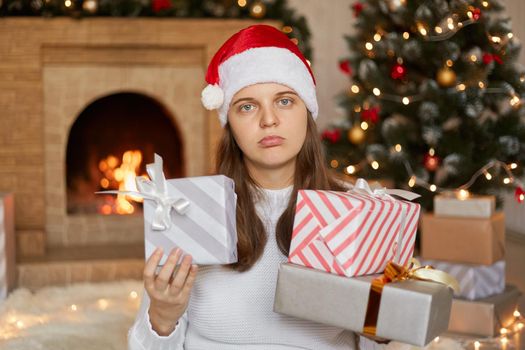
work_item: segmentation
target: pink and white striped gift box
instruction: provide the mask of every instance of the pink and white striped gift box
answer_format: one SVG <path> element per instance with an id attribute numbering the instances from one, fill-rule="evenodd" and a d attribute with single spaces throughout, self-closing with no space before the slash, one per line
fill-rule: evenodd
<path id="1" fill-rule="evenodd" d="M 419 204 L 393 198 L 387 195 L 377 195 L 351 191 L 347 192 L 304 190 L 299 190 L 298 195 L 289 258 L 289 262 L 349 277 L 379 273 L 383 272 L 387 262 L 392 260 L 406 266 L 412 258 L 420 209 Z"/>

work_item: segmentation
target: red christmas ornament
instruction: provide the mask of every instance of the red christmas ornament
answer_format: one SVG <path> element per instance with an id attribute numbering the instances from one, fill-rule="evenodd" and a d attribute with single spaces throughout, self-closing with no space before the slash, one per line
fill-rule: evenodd
<path id="1" fill-rule="evenodd" d="M 476 21 L 478 21 L 481 17 L 481 10 L 479 8 L 475 8 L 471 10 L 472 14 L 472 18 Z"/>
<path id="2" fill-rule="evenodd" d="M 333 144 L 339 141 L 341 137 L 341 130 L 339 129 L 335 129 L 331 130 L 325 130 L 322 134 L 321 138 L 323 139 L 321 140 L 326 140 Z"/>
<path id="3" fill-rule="evenodd" d="M 364 7 L 363 3 L 357 2 L 351 6 L 354 12 L 354 17 L 358 17 L 362 11 Z"/>
<path id="4" fill-rule="evenodd" d="M 162 10 L 169 9 L 173 6 L 172 5 L 171 0 L 152 0 L 152 9 L 154 12 L 158 12 Z"/>
<path id="5" fill-rule="evenodd" d="M 426 154 L 425 154 L 423 162 L 424 163 L 424 167 L 429 171 L 434 172 L 438 168 L 440 163 L 440 159 L 439 157 L 435 155 L 431 155 L 428 153 Z"/>
<path id="6" fill-rule="evenodd" d="M 518 203 L 522 203 L 524 201 L 525 197 L 525 192 L 522 187 L 517 187 L 515 191 L 515 197 Z"/>
<path id="7" fill-rule="evenodd" d="M 363 109 L 361 113 L 361 118 L 364 122 L 365 121 L 373 123 L 377 123 L 379 119 L 379 115 L 380 109 L 376 106 L 368 109 Z"/>
<path id="8" fill-rule="evenodd" d="M 482 58 L 485 65 L 487 65 L 494 61 L 498 63 L 498 64 L 502 64 L 503 62 L 500 56 L 496 54 L 484 53 Z"/>
<path id="9" fill-rule="evenodd" d="M 391 75 L 392 79 L 402 79 L 406 76 L 407 72 L 406 67 L 401 64 L 397 63 L 393 65 L 391 69 Z"/>
<path id="10" fill-rule="evenodd" d="M 352 69 L 350 65 L 350 61 L 348 60 L 344 60 L 339 62 L 339 67 L 341 71 L 350 76 L 352 75 Z"/>

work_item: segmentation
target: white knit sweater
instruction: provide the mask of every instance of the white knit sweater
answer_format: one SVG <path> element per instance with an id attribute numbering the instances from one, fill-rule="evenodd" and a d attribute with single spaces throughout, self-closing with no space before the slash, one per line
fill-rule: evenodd
<path id="1" fill-rule="evenodd" d="M 198 350 L 236 350 L 267 349 L 272 350 L 313 349 L 318 350 L 357 349 L 355 333 L 334 327 L 286 316 L 273 312 L 274 295 L 279 264 L 288 260 L 278 249 L 275 237 L 275 226 L 280 216 L 287 206 L 292 187 L 278 190 L 263 190 L 264 197 L 256 203 L 256 209 L 266 229 L 268 240 L 263 255 L 250 270 L 240 273 L 221 266 L 200 266 L 192 291 L 188 308 L 173 333 L 168 336 L 159 336 L 152 328 L 148 316 L 149 298 L 145 293 L 135 322 L 128 334 L 129 350 L 173 350 L 177 349 Z M 376 343 L 363 338 L 359 341 L 361 349 L 381 349 Z"/>

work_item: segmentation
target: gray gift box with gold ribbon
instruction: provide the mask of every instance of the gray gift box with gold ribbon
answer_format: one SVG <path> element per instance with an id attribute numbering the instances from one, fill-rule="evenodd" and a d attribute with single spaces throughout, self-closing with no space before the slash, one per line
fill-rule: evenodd
<path id="1" fill-rule="evenodd" d="M 376 275 L 349 278 L 289 263 L 280 264 L 273 311 L 283 314 L 343 328 L 362 333 L 367 315 L 371 283 Z M 411 280 L 386 284 L 383 289 L 377 317 L 376 336 L 419 346 L 425 345 L 447 330 L 449 321 L 452 299 L 452 290 L 441 283 Z"/>

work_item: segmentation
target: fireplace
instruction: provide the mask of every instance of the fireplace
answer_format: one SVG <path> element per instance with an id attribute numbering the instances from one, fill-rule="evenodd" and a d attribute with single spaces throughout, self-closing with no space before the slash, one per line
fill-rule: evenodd
<path id="1" fill-rule="evenodd" d="M 106 215 L 142 214 L 140 202 L 123 195 L 96 195 L 94 191 L 111 190 L 135 190 L 135 176 L 146 176 L 146 164 L 153 162 L 153 154 L 158 153 L 164 158 L 164 173 L 167 178 L 185 177 L 183 145 L 179 130 L 172 117 L 164 107 L 152 98 L 142 94 L 122 92 L 103 97 L 91 103 L 82 111 L 71 127 L 67 143 L 66 157 L 67 215 L 100 213 Z"/>

